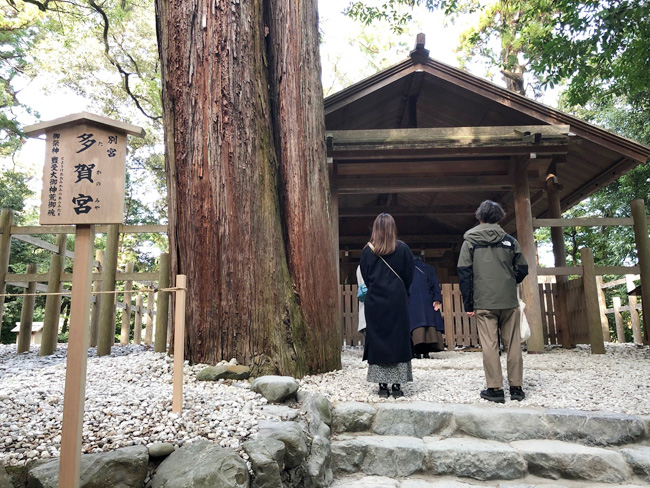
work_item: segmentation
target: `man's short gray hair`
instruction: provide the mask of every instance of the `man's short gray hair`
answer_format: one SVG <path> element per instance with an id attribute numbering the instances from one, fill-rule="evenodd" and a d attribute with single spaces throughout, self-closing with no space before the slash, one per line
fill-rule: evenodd
<path id="1" fill-rule="evenodd" d="M 492 224 L 500 222 L 505 216 L 505 212 L 501 206 L 497 203 L 491 200 L 487 200 L 482 202 L 479 207 L 476 211 L 475 216 L 479 221 Z"/>

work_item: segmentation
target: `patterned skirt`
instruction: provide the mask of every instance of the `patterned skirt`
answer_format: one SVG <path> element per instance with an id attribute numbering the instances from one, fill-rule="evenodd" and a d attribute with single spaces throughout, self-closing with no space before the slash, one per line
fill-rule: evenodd
<path id="1" fill-rule="evenodd" d="M 368 366 L 367 381 L 372 383 L 401 384 L 413 381 L 412 366 L 410 360 L 409 362 L 378 364 L 369 364 Z"/>

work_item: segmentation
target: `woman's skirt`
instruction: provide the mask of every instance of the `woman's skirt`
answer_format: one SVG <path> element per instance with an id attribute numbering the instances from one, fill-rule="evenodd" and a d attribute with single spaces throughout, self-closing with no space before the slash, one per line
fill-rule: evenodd
<path id="1" fill-rule="evenodd" d="M 432 327 L 418 327 L 411 332 L 411 336 L 413 345 L 413 352 L 416 354 L 425 354 L 431 352 L 439 352 L 444 350 L 444 341 L 442 332 Z"/>
<path id="2" fill-rule="evenodd" d="M 367 381 L 373 383 L 400 384 L 413 381 L 411 360 L 410 362 L 378 364 L 369 364 L 367 376 Z"/>

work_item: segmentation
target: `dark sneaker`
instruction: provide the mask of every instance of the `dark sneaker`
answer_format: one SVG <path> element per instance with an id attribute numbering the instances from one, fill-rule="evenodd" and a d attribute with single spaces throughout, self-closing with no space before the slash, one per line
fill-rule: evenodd
<path id="1" fill-rule="evenodd" d="M 381 384 L 380 383 L 378 393 L 380 397 L 387 398 L 390 396 L 390 393 L 388 388 L 387 385 Z"/>
<path id="2" fill-rule="evenodd" d="M 521 401 L 525 399 L 525 394 L 522 389 L 521 387 L 510 387 L 510 396 L 511 400 L 517 401 Z"/>
<path id="3" fill-rule="evenodd" d="M 493 388 L 488 388 L 480 392 L 480 397 L 489 401 L 499 403 L 505 403 L 505 395 L 503 389 L 498 390 Z"/>
<path id="4" fill-rule="evenodd" d="M 404 396 L 404 394 L 399 384 L 393 384 L 391 388 L 392 392 L 392 396 L 395 398 L 399 398 Z"/>

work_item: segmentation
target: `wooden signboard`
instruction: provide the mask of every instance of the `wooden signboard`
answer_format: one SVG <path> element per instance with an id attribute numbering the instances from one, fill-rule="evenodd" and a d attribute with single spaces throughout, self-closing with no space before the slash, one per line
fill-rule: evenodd
<path id="1" fill-rule="evenodd" d="M 58 486 L 62 488 L 78 488 L 80 475 L 82 432 L 85 395 L 87 355 L 89 344 L 89 318 L 95 224 L 109 224 L 122 223 L 124 210 L 126 135 L 144 136 L 144 129 L 84 112 L 24 128 L 28 137 L 46 134 L 47 139 L 40 218 L 40 224 L 72 224 L 76 226 L 74 262 L 62 426 L 61 447 Z"/>
<path id="2" fill-rule="evenodd" d="M 84 112 L 59 119 L 24 128 L 29 136 L 46 134 L 46 151 L 43 178 L 40 221 L 41 225 L 64 224 L 109 224 L 122 222 L 124 210 L 126 139 L 128 134 L 142 136 L 144 132 L 141 128 Z"/>

